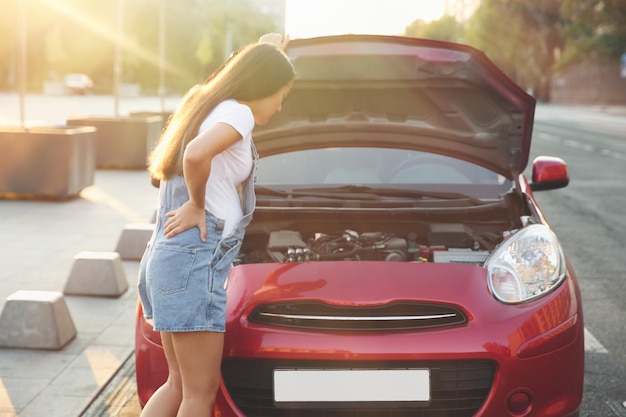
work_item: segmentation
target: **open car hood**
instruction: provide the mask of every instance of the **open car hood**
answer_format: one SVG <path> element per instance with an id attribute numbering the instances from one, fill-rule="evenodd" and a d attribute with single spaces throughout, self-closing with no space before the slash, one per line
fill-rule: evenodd
<path id="1" fill-rule="evenodd" d="M 292 40 L 285 51 L 296 67 L 297 79 L 280 112 L 266 126 L 257 126 L 254 133 L 255 142 L 261 155 L 325 146 L 379 146 L 416 149 L 448 155 L 476 163 L 512 179 L 524 170 L 528 162 L 535 105 L 535 100 L 504 74 L 481 52 L 471 47 L 453 43 L 405 37 L 370 35 L 340 35 L 324 37 Z"/>

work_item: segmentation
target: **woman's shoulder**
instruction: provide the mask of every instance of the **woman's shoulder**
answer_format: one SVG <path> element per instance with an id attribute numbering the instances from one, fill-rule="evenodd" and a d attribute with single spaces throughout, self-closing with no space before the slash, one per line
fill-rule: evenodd
<path id="1" fill-rule="evenodd" d="M 223 112 L 237 111 L 249 113 L 252 113 L 250 108 L 246 105 L 241 103 L 234 99 L 227 99 L 218 104 L 215 108 L 216 111 L 225 111 Z"/>
<path id="2" fill-rule="evenodd" d="M 254 115 L 249 107 L 240 103 L 233 99 L 229 99 L 219 103 L 207 117 L 201 125 L 200 131 L 202 131 L 212 124 L 217 122 L 221 122 L 229 124 L 234 127 L 244 136 L 251 131 L 254 126 Z"/>

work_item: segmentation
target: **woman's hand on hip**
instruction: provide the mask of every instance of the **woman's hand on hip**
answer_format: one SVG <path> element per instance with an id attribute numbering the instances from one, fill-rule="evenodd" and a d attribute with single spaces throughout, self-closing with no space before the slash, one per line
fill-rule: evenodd
<path id="1" fill-rule="evenodd" d="M 164 234 L 168 239 L 193 227 L 198 227 L 200 231 L 200 238 L 204 243 L 206 240 L 206 219 L 204 207 L 199 207 L 187 200 L 182 206 L 175 210 L 165 213 L 168 218 L 164 226 Z"/>

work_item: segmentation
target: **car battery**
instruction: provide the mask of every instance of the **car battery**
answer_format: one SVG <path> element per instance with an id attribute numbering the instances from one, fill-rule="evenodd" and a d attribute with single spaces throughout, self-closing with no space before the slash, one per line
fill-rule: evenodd
<path id="1" fill-rule="evenodd" d="M 447 223 L 435 223 L 430 225 L 428 241 L 429 241 L 429 246 L 443 246 L 447 248 L 473 248 L 473 241 L 468 234 L 464 225 L 463 224 Z"/>

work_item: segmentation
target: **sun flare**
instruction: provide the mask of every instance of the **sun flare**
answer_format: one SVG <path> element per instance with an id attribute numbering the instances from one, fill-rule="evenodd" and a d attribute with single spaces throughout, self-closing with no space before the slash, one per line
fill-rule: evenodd
<path id="1" fill-rule="evenodd" d="M 292 38 L 297 38 L 348 33 L 361 34 L 365 33 L 393 35 L 402 34 L 409 24 L 418 19 L 426 21 L 436 20 L 443 15 L 445 8 L 445 0 L 320 0 L 313 1 L 294 0 L 286 0 L 286 32 Z"/>

